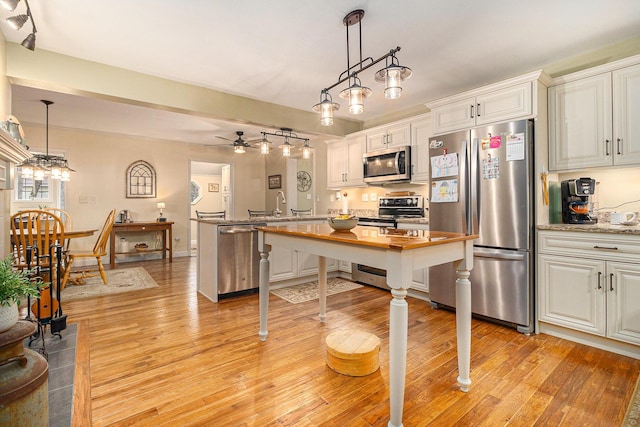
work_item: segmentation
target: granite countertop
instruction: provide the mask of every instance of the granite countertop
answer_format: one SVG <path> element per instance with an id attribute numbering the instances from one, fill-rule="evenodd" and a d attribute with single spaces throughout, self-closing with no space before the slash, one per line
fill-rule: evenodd
<path id="1" fill-rule="evenodd" d="M 600 233 L 617 234 L 640 235 L 640 223 L 632 226 L 618 225 L 613 225 L 607 222 L 599 223 L 590 225 L 586 224 L 558 224 L 538 225 L 536 229 L 540 230 L 563 231 L 574 232 L 581 232 Z"/>
<path id="2" fill-rule="evenodd" d="M 221 225 L 232 224 L 255 224 L 269 222 L 267 223 L 285 222 L 308 221 L 315 221 L 328 219 L 329 215 L 323 215 L 288 216 L 277 217 L 271 216 L 263 217 L 239 218 L 228 219 L 230 218 L 222 219 L 223 218 L 215 219 L 203 219 L 191 218 L 192 221 Z"/>

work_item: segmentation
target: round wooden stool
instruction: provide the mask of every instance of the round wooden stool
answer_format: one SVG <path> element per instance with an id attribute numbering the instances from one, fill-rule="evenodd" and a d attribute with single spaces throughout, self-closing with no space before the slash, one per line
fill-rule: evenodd
<path id="1" fill-rule="evenodd" d="M 375 335 L 359 330 L 344 330 L 334 332 L 328 335 L 326 339 L 327 355 L 327 364 L 330 368 L 339 373 L 351 376 L 365 376 L 374 372 L 379 369 L 379 361 L 380 339 Z"/>

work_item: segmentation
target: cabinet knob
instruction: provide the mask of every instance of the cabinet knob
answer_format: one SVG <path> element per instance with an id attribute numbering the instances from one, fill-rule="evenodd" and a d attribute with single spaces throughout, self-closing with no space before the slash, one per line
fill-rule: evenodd
<path id="1" fill-rule="evenodd" d="M 610 155 L 610 141 L 611 140 L 607 139 L 605 141 L 605 155 L 608 156 Z"/>
<path id="2" fill-rule="evenodd" d="M 603 272 L 598 272 L 598 281 L 597 279 L 598 284 L 597 289 L 602 289 L 601 281 L 602 273 Z"/>
<path id="3" fill-rule="evenodd" d="M 143 230 L 145 230 L 147 228 L 143 226 L 142 229 Z"/>
<path id="4" fill-rule="evenodd" d="M 470 108 L 470 118 L 474 118 L 473 109 L 474 111 L 474 105 L 471 105 Z"/>
<path id="5" fill-rule="evenodd" d="M 481 113 L 480 115 L 480 104 L 478 104 L 480 103 L 476 104 L 476 116 L 479 117 L 480 117 Z"/>

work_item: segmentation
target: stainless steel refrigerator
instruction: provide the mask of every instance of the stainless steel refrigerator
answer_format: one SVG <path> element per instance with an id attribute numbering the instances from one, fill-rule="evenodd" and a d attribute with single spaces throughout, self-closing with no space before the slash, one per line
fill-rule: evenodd
<path id="1" fill-rule="evenodd" d="M 474 243 L 474 265 L 470 275 L 472 294 L 472 312 L 479 315 L 515 326 L 521 333 L 531 333 L 534 327 L 533 285 L 534 266 L 534 225 L 533 120 L 523 120 L 478 128 L 429 138 L 431 188 L 429 226 L 431 230 L 475 233 L 480 235 Z M 430 268 L 429 277 L 430 298 L 434 306 L 442 305 L 455 307 L 455 274 L 453 263 Z"/>

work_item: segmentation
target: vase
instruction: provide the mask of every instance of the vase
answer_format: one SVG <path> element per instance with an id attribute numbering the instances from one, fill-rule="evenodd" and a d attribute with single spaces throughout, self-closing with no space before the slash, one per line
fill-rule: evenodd
<path id="1" fill-rule="evenodd" d="M 8 305 L 4 305 L 0 304 L 0 333 L 4 332 L 10 329 L 18 322 L 19 316 L 19 312 L 17 303 L 12 302 Z"/>

